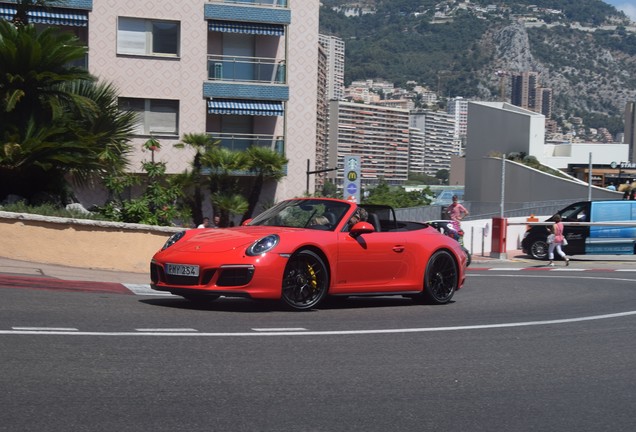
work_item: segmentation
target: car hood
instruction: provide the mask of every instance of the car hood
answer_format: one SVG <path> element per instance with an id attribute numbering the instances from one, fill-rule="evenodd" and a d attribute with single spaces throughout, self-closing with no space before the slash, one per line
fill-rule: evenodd
<path id="1" fill-rule="evenodd" d="M 178 252 L 213 253 L 221 253 L 230 251 L 241 248 L 245 248 L 257 240 L 271 234 L 281 234 L 292 231 L 297 232 L 303 229 L 295 228 L 289 228 L 266 226 L 245 226 L 228 229 L 200 229 L 188 231 L 185 237 L 165 251 Z"/>

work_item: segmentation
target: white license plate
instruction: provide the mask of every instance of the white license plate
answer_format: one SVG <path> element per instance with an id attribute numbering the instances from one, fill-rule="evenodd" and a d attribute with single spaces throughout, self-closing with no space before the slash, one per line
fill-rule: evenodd
<path id="1" fill-rule="evenodd" d="M 199 277 L 199 266 L 195 265 L 175 264 L 166 264 L 165 269 L 166 273 L 171 275 L 186 276 Z"/>

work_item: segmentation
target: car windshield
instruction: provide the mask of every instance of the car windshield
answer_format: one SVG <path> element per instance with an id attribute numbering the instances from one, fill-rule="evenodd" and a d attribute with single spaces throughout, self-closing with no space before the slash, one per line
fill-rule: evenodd
<path id="1" fill-rule="evenodd" d="M 292 200 L 284 201 L 267 210 L 252 220 L 248 225 L 253 226 L 275 226 L 301 228 L 306 228 L 320 230 L 334 230 L 344 215 L 349 209 L 350 205 L 344 202 L 315 199 L 298 199 Z"/>
<path id="2" fill-rule="evenodd" d="M 563 221 L 571 221 L 584 220 L 586 219 L 585 215 L 587 214 L 586 210 L 588 206 L 588 202 L 579 202 L 571 205 L 559 212 Z M 553 216 L 548 220 L 553 220 L 555 216 Z"/>

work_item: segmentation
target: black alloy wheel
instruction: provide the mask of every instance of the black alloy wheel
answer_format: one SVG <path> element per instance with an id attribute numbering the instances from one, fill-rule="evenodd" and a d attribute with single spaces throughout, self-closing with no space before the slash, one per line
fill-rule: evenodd
<path id="1" fill-rule="evenodd" d="M 422 293 L 418 298 L 428 304 L 446 304 L 451 300 L 457 288 L 459 281 L 458 265 L 451 253 L 445 250 L 441 250 L 434 253 L 428 262 L 424 279 L 424 289 Z"/>
<path id="2" fill-rule="evenodd" d="M 290 257 L 284 271 L 282 285 L 282 301 L 289 307 L 294 310 L 308 310 L 318 305 L 325 297 L 327 293 L 329 284 L 329 277 L 327 267 L 321 258 L 315 253 L 309 250 L 301 250 Z"/>
<path id="3" fill-rule="evenodd" d="M 548 250 L 549 246 L 548 243 L 542 240 L 536 240 L 531 244 L 530 249 L 530 256 L 535 259 L 541 260 L 545 260 L 548 256 Z"/>

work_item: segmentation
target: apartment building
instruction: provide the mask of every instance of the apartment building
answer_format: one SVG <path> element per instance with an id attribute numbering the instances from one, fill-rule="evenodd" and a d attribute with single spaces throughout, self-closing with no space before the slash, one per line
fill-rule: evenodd
<path id="1" fill-rule="evenodd" d="M 539 73 L 526 71 L 518 74 L 512 74 L 511 104 L 542 114 L 547 118 L 552 117 L 553 97 L 553 90 L 550 88 L 544 88 L 540 86 L 539 79 Z"/>
<path id="2" fill-rule="evenodd" d="M 455 135 L 455 121 L 453 116 L 447 113 L 439 111 L 423 110 L 411 112 L 410 123 L 410 127 L 418 129 L 424 134 L 424 151 L 422 167 L 422 172 L 433 177 L 440 170 L 445 169 L 450 171 L 451 160 L 451 156 L 459 154 L 459 145 Z"/>
<path id="3" fill-rule="evenodd" d="M 316 153 L 317 120 L 318 44 L 319 0 L 154 0 L 150 2 L 133 2 L 126 0 L 65 0 L 64 6 L 34 11 L 29 16 L 36 25 L 56 25 L 75 32 L 88 45 L 89 53 L 86 63 L 90 72 L 101 81 L 113 83 L 119 92 L 121 105 L 139 112 L 140 118 L 133 144 L 135 150 L 130 159 L 132 172 L 140 172 L 142 161 L 149 160 L 151 156 L 141 150 L 142 144 L 152 136 L 160 141 L 162 148 L 154 157 L 167 163 L 168 173 L 182 173 L 192 161 L 192 151 L 173 148 L 185 133 L 207 133 L 220 140 L 223 146 L 232 149 L 244 149 L 252 145 L 265 146 L 285 154 L 289 161 L 285 178 L 277 185 L 270 185 L 267 200 L 279 200 L 305 193 L 306 161 Z M 0 18 L 10 19 L 15 2 L 0 1 Z"/>
<path id="4" fill-rule="evenodd" d="M 624 136 L 624 143 L 628 144 L 630 162 L 636 162 L 636 102 L 632 101 L 628 101 L 626 104 L 624 118 L 625 123 Z"/>
<path id="5" fill-rule="evenodd" d="M 335 36 L 319 34 L 319 42 L 325 51 L 327 58 L 327 96 L 328 100 L 344 100 L 344 81 L 345 59 L 345 44 L 343 40 Z"/>
<path id="6" fill-rule="evenodd" d="M 468 118 L 468 100 L 461 97 L 457 97 L 449 102 L 447 110 L 450 115 L 454 118 L 455 128 L 453 137 L 461 143 L 459 153 L 463 153 L 466 141 Z"/>
<path id="7" fill-rule="evenodd" d="M 534 111 L 536 106 L 536 91 L 539 86 L 539 74 L 536 72 L 526 72 L 528 71 L 516 74 L 513 74 L 511 78 L 511 104 Z"/>
<path id="8" fill-rule="evenodd" d="M 383 178 L 388 184 L 401 185 L 408 179 L 409 151 L 409 110 L 340 101 L 330 101 L 329 113 L 330 117 L 329 126 L 329 166 L 338 167 L 337 173 L 331 173 L 330 178 L 342 189 L 344 174 L 344 155 L 361 156 L 361 181 L 362 187 L 376 186 Z"/>
<path id="9" fill-rule="evenodd" d="M 314 179 L 315 191 L 320 191 L 324 186 L 328 161 L 328 149 L 327 145 L 328 127 L 328 109 L 327 86 L 328 79 L 327 75 L 328 69 L 328 58 L 327 53 L 323 47 L 319 44 L 318 49 L 318 75 L 317 90 L 318 88 L 317 103 L 316 152 L 315 157 L 314 170 L 307 166 L 307 172 L 316 171 Z"/>
<path id="10" fill-rule="evenodd" d="M 410 143 L 409 150 L 409 165 L 408 167 L 409 173 L 425 173 L 425 162 L 426 158 L 425 149 L 426 149 L 425 142 L 425 135 L 423 131 L 418 128 L 411 127 L 409 130 L 410 134 L 409 139 Z"/>

